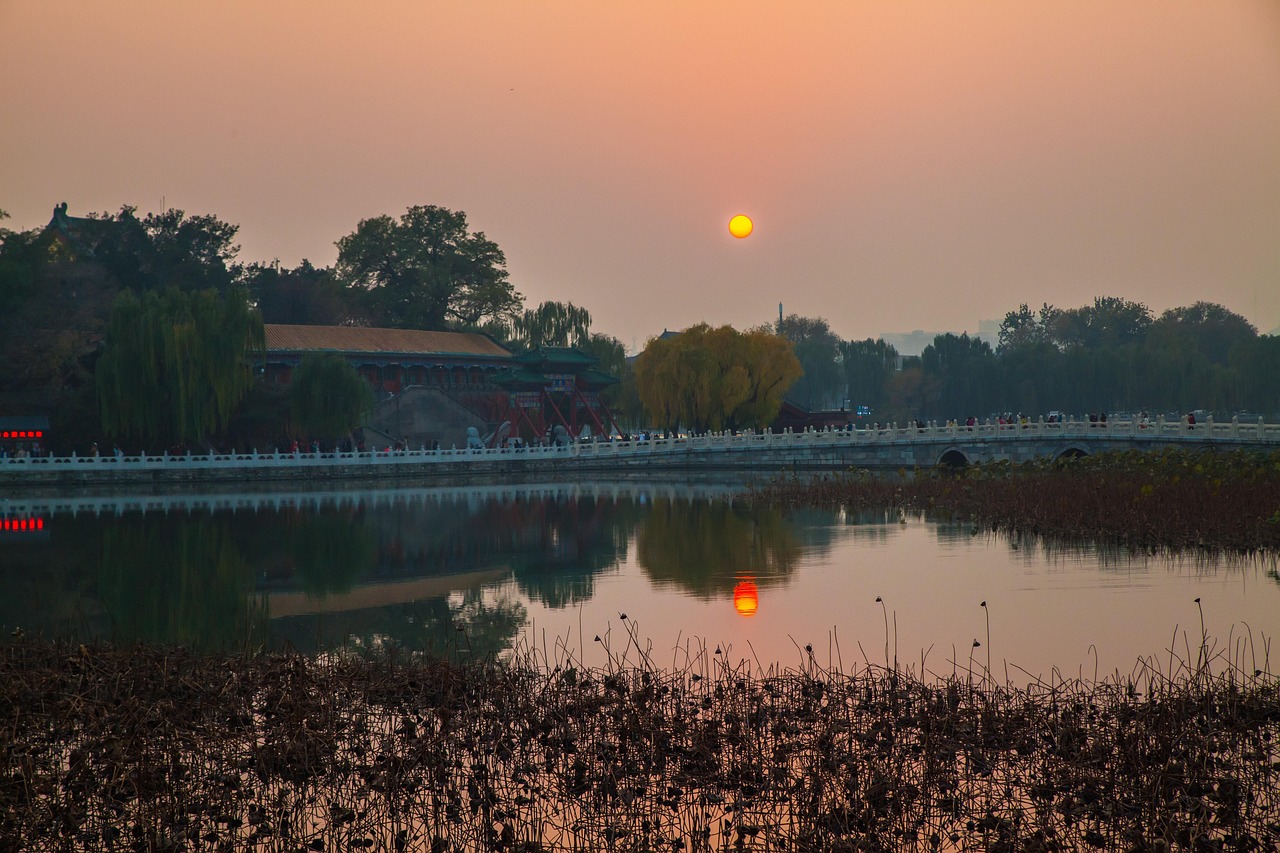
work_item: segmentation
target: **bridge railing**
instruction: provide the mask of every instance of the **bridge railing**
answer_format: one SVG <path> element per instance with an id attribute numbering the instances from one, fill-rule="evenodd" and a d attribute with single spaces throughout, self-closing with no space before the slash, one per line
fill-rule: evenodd
<path id="1" fill-rule="evenodd" d="M 368 466 L 372 471 L 389 466 L 457 465 L 481 461 L 522 460 L 549 460 L 586 457 L 618 459 L 691 453 L 747 452 L 765 450 L 832 448 L 893 443 L 939 443 L 973 441 L 1017 441 L 1041 439 L 1159 441 L 1171 444 L 1260 444 L 1280 446 L 1280 424 L 1248 421 L 1215 422 L 1211 418 L 1202 423 L 1160 418 L 1152 420 L 992 423 L 968 425 L 958 422 L 876 426 L 865 428 L 769 432 L 707 433 L 702 435 L 605 441 L 585 441 L 555 446 L 527 445 L 519 447 L 382 450 L 359 452 L 303 452 L 111 455 L 54 457 L 42 456 L 0 458 L 0 472 L 148 470 L 255 469 L 283 467 Z"/>

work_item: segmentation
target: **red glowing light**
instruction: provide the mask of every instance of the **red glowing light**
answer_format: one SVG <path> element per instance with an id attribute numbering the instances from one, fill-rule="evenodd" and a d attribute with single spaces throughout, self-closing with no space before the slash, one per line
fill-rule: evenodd
<path id="1" fill-rule="evenodd" d="M 758 609 L 758 586 L 752 581 L 748 580 L 740 582 L 735 586 L 733 599 L 735 609 L 740 615 L 748 617 L 755 615 Z"/>

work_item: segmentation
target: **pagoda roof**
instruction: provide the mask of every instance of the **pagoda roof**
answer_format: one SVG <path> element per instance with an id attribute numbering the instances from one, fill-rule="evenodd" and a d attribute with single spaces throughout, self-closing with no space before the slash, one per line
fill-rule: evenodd
<path id="1" fill-rule="evenodd" d="M 266 352 L 285 353 L 324 352 L 387 355 L 443 355 L 508 360 L 513 353 L 482 333 L 434 331 L 346 326 L 321 326 L 265 324 Z"/>
<path id="2" fill-rule="evenodd" d="M 600 388 L 615 384 L 619 382 L 618 378 L 598 370 L 590 369 L 578 373 L 577 378 L 582 382 L 589 387 L 593 387 Z"/>
<path id="3" fill-rule="evenodd" d="M 51 234 L 62 241 L 76 254 L 91 258 L 99 244 L 117 227 L 117 223 L 108 218 L 76 217 L 67 214 L 68 203 L 63 202 L 55 206 L 51 219 L 45 229 L 45 234 Z"/>
<path id="4" fill-rule="evenodd" d="M 500 387 L 516 390 L 541 390 L 549 384 L 548 377 L 542 373 L 528 370 L 518 367 L 509 368 L 494 375 L 490 381 Z"/>
<path id="5" fill-rule="evenodd" d="M 578 372 L 578 369 L 594 365 L 599 359 L 574 347 L 539 347 L 515 356 L 516 361 L 528 366 L 546 370 L 551 366 L 563 366 L 571 369 L 564 371 L 551 371 L 555 372 Z"/>

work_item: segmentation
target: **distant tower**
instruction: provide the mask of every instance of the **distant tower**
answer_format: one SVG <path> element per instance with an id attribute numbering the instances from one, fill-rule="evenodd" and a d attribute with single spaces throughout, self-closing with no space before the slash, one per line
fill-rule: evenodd
<path id="1" fill-rule="evenodd" d="M 779 317 L 778 321 L 777 334 L 781 335 L 783 326 L 783 305 L 780 301 L 779 306 Z"/>

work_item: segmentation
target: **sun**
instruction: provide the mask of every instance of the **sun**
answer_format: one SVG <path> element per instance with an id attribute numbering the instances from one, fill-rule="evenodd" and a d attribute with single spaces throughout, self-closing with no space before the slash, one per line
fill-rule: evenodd
<path id="1" fill-rule="evenodd" d="M 753 222 L 748 216 L 740 214 L 732 217 L 728 226 L 730 233 L 736 238 L 744 238 L 750 235 L 753 230 Z"/>

